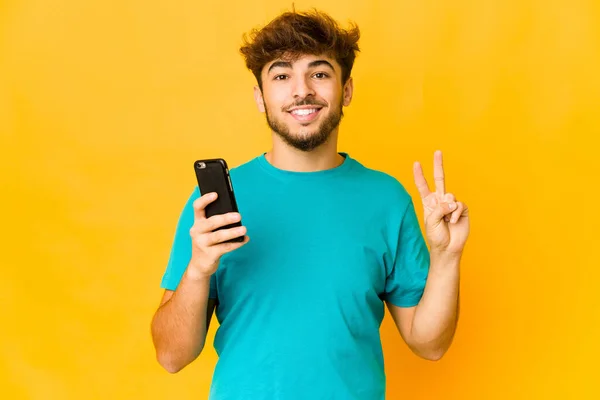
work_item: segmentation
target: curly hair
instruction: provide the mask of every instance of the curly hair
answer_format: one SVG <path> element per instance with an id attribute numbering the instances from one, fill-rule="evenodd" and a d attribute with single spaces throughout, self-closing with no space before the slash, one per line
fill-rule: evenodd
<path id="1" fill-rule="evenodd" d="M 271 61 L 281 58 L 291 62 L 304 55 L 318 55 L 325 54 L 336 60 L 340 64 L 342 71 L 342 84 L 346 83 L 350 76 L 356 55 L 360 50 L 358 44 L 360 33 L 358 26 L 352 22 L 349 29 L 342 29 L 332 17 L 320 11 L 314 9 L 307 12 L 285 12 L 260 29 L 254 29 L 243 36 L 243 44 L 240 49 L 240 53 L 244 56 L 246 66 L 255 76 L 259 86 L 262 90 L 261 72 L 264 66 Z"/>

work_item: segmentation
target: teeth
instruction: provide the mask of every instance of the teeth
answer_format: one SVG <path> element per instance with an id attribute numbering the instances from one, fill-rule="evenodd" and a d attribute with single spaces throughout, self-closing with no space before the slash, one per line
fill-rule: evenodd
<path id="1" fill-rule="evenodd" d="M 295 115 L 304 116 L 317 112 L 317 109 L 298 109 L 291 112 Z"/>

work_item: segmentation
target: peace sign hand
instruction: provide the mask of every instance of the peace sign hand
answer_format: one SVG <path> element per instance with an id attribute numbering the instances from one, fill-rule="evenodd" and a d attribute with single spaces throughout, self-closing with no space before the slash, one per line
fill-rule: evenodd
<path id="1" fill-rule="evenodd" d="M 419 162 L 414 162 L 414 179 L 422 200 L 424 211 L 425 231 L 432 252 L 460 255 L 464 248 L 469 232 L 469 219 L 468 208 L 464 203 L 457 201 L 453 194 L 445 192 L 445 187 L 442 151 L 435 151 L 434 156 L 434 170 L 435 192 L 431 192 Z"/>

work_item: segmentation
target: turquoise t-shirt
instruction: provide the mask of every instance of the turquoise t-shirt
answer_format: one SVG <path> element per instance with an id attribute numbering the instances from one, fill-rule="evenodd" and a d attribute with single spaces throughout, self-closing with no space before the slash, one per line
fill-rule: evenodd
<path id="1" fill-rule="evenodd" d="M 277 169 L 268 162 L 263 154 L 231 170 L 230 174 L 240 213 L 250 241 L 239 249 L 224 255 L 211 281 L 210 297 L 219 299 L 215 312 L 219 325 L 213 345 L 219 357 L 212 380 L 210 400 L 380 400 L 385 398 L 386 384 L 380 334 L 380 327 L 384 314 L 384 300 L 401 307 L 416 306 L 421 298 L 429 269 L 429 252 L 422 234 L 410 195 L 396 179 L 387 174 L 366 167 L 345 153 L 341 153 L 346 160 L 336 168 L 315 172 L 294 172 Z M 161 285 L 165 289 L 175 290 L 192 254 L 189 230 L 193 223 L 192 202 L 201 195 L 196 187 L 185 205 L 178 224 L 170 257 Z"/>

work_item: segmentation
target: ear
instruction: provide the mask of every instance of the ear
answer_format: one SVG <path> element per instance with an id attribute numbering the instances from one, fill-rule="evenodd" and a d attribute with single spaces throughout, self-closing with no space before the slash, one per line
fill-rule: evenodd
<path id="1" fill-rule="evenodd" d="M 261 91 L 259 87 L 255 85 L 254 90 L 254 96 L 258 109 L 261 113 L 265 113 L 265 106 L 263 96 Z"/>
<path id="2" fill-rule="evenodd" d="M 349 106 L 351 102 L 353 94 L 353 79 L 354 78 L 350 77 L 349 78 L 344 86 L 343 91 L 343 106 Z"/>

